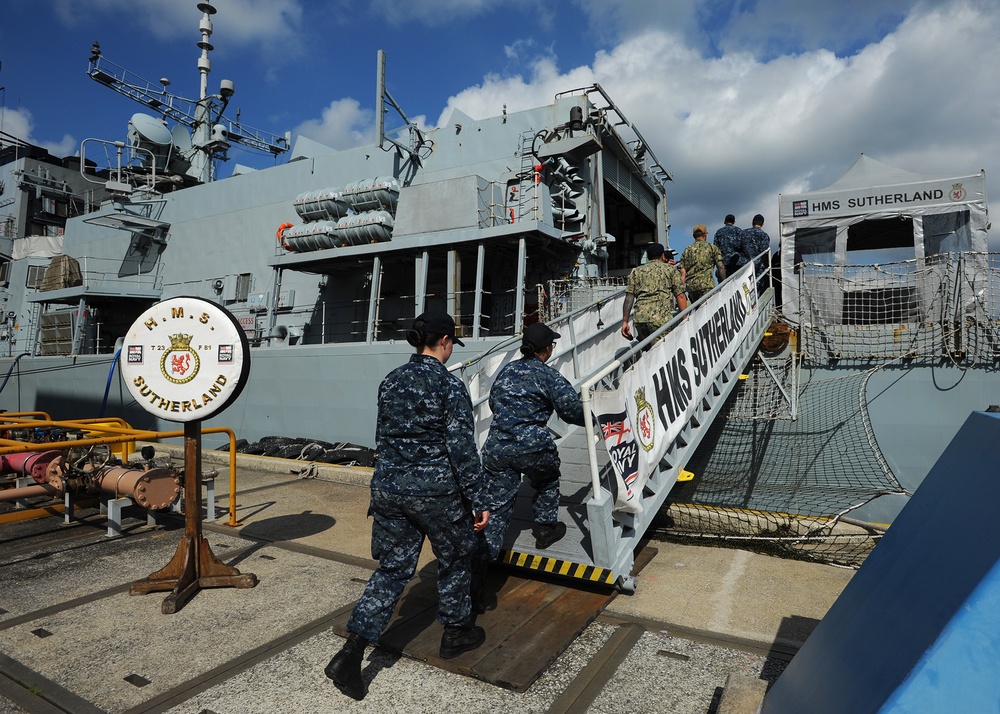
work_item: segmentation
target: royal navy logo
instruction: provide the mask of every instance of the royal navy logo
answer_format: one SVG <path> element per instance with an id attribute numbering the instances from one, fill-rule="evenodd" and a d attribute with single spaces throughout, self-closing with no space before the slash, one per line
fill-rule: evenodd
<path id="1" fill-rule="evenodd" d="M 949 193 L 950 201 L 957 202 L 965 200 L 966 196 L 966 191 L 961 183 L 955 183 Z"/>
<path id="2" fill-rule="evenodd" d="M 175 384 L 184 384 L 189 382 L 197 376 L 200 365 L 200 360 L 197 352 L 191 348 L 190 344 L 192 339 L 191 335 L 180 333 L 169 336 L 171 347 L 165 351 L 160 361 L 161 373 L 167 380 Z"/>
<path id="3" fill-rule="evenodd" d="M 635 421 L 636 427 L 636 437 L 644 450 L 648 452 L 653 449 L 655 442 L 655 414 L 652 405 L 645 399 L 645 388 L 639 388 L 635 394 L 637 412 Z"/>

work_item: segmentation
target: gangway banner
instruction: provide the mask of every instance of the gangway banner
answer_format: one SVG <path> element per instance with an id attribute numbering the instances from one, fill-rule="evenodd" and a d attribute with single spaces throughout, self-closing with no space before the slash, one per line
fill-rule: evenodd
<path id="1" fill-rule="evenodd" d="M 638 513 L 642 510 L 641 495 L 648 478 L 710 389 L 719 369 L 732 358 L 741 342 L 751 332 L 758 305 L 758 296 L 753 264 L 749 263 L 737 273 L 737 277 L 718 288 L 685 319 L 643 354 L 622 376 L 616 390 L 599 390 L 594 393 L 592 405 L 600 425 L 617 483 L 615 510 Z"/>

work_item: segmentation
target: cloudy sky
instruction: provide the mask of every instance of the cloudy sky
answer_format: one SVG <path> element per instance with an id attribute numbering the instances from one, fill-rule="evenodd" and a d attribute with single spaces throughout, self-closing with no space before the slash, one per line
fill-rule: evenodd
<path id="1" fill-rule="evenodd" d="M 674 179 L 668 186 L 673 247 L 684 248 L 695 223 L 707 223 L 713 231 L 731 211 L 743 226 L 759 211 L 775 239 L 778 195 L 820 188 L 832 183 L 862 154 L 917 173 L 958 176 L 986 169 L 988 196 L 1000 197 L 1000 3 L 995 0 L 839 0 L 817 3 L 794 0 L 389 0 L 215 0 L 211 92 L 222 78 L 234 80 L 242 122 L 280 134 L 290 130 L 341 148 L 373 140 L 376 52 L 387 51 L 387 88 L 409 117 L 428 127 L 444 124 L 454 107 L 477 118 L 551 102 L 555 93 L 599 82 L 643 135 Z M 83 138 L 124 139 L 127 120 L 138 106 L 90 80 L 85 73 L 92 42 L 98 41 L 106 58 L 153 82 L 165 76 L 176 94 L 196 98 L 199 12 L 195 0 L 5 0 L 0 22 L 1 130 L 63 154 L 75 154 Z M 236 152 L 231 163 L 262 166 L 272 159 Z"/>

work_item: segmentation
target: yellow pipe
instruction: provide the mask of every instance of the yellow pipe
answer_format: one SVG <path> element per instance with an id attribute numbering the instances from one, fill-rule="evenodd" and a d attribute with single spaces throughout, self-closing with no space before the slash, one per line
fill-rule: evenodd
<path id="1" fill-rule="evenodd" d="M 30 421 L 39 416 L 44 417 L 44 420 L 51 420 L 51 416 L 47 413 L 42 411 L 31 411 L 29 412 L 0 412 L 0 422 L 5 421 L 12 421 L 19 423 L 22 421 Z"/>
<path id="2" fill-rule="evenodd" d="M 60 514 L 65 512 L 65 504 L 52 504 L 36 508 L 12 511 L 4 514 L 0 514 L 0 525 L 47 516 Z M 91 498 L 87 498 L 75 502 L 76 507 L 83 507 L 90 506 L 97 502 L 97 499 Z"/>

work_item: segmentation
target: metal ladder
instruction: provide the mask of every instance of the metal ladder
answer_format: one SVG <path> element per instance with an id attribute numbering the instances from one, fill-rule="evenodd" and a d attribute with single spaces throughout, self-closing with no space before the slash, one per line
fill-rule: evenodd
<path id="1" fill-rule="evenodd" d="M 532 152 L 533 144 L 537 131 L 531 130 L 521 133 L 520 157 L 521 161 L 520 170 L 518 174 L 517 196 L 513 206 L 514 210 L 513 221 L 518 222 L 526 220 L 540 220 L 540 208 L 539 184 L 536 180 L 535 167 L 536 159 Z"/>

